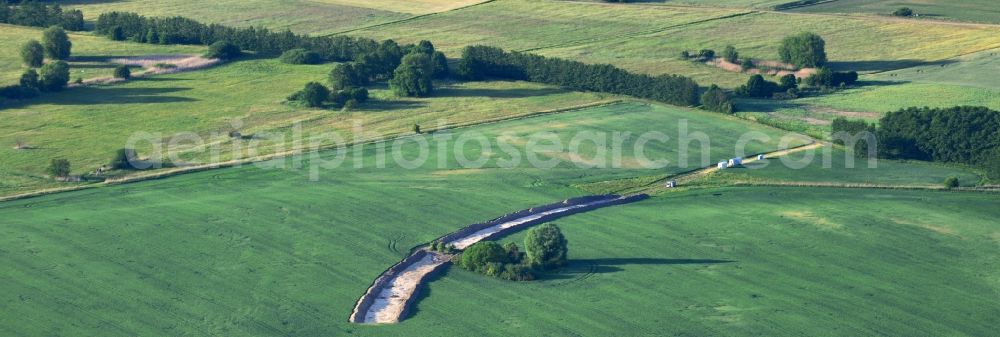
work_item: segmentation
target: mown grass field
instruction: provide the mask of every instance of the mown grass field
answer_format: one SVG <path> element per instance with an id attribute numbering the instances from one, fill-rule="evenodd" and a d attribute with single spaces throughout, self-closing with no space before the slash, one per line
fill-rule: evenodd
<path id="1" fill-rule="evenodd" d="M 523 160 L 519 169 L 502 169 L 492 162 L 480 169 L 457 168 L 454 159 L 445 160 L 445 170 L 437 169 L 438 147 L 430 147 L 427 166 L 410 170 L 393 163 L 391 150 L 386 168 L 376 168 L 377 151 L 369 144 L 361 157 L 364 167 L 355 170 L 353 154 L 340 167 L 321 171 L 318 181 L 309 181 L 310 162 L 292 169 L 291 159 L 183 175 L 170 178 L 0 203 L 0 229 L 4 234 L 0 262 L 7 267 L 0 277 L 5 285 L 0 292 L 4 313 L 0 333 L 7 335 L 145 335 L 174 334 L 305 335 L 380 332 L 371 328 L 348 325 L 347 318 L 357 298 L 380 272 L 397 261 L 410 248 L 465 225 L 531 206 L 585 193 L 569 183 L 612 178 L 642 170 L 581 169 L 567 163 L 551 170 L 533 169 Z M 667 129 L 688 118 L 692 130 L 713 134 L 712 159 L 725 155 L 740 130 L 754 130 L 779 136 L 780 132 L 716 115 L 675 108 L 624 104 L 473 127 L 466 130 L 491 137 L 508 131 L 521 136 L 540 131 L 553 131 L 566 144 L 577 131 L 643 131 Z M 672 148 L 653 143 L 646 153 L 652 158 L 676 158 Z M 408 141 L 398 150 L 406 159 L 417 157 L 416 142 Z M 483 149 L 474 142 L 460 149 L 473 160 Z M 751 150 L 774 150 L 777 142 L 752 145 Z M 644 172 L 677 172 L 679 167 Z M 583 148 L 583 155 L 595 153 L 597 148 Z M 331 160 L 337 153 L 329 151 L 322 158 Z M 543 158 L 563 158 L 557 152 Z M 524 146 L 512 140 L 515 150 Z M 635 158 L 627 149 L 624 158 Z"/>
<path id="2" fill-rule="evenodd" d="M 889 15 L 894 11 L 902 7 L 908 7 L 914 10 L 922 19 L 941 20 L 948 20 L 987 23 L 995 24 L 1000 23 L 1000 8 L 994 0 L 964 0 L 960 1 L 938 0 L 871 1 L 867 0 L 838 0 L 826 3 L 798 8 L 792 11 L 819 13 L 831 12 L 836 13 L 857 13 L 883 15 Z"/>
<path id="3" fill-rule="evenodd" d="M 972 193 L 818 188 L 722 188 L 670 194 L 634 204 L 614 207 L 557 220 L 569 242 L 570 267 L 542 281 L 521 283 L 501 281 L 455 268 L 430 285 L 429 295 L 420 302 L 415 317 L 398 325 L 372 328 L 358 327 L 353 333 L 368 335 L 420 332 L 498 335 L 765 335 L 769 336 L 912 335 L 992 335 L 994 318 L 1000 313 L 998 239 L 996 195 Z M 521 233 L 503 241 L 523 242 Z"/>
<path id="4" fill-rule="evenodd" d="M 81 78 L 86 79 L 100 77 L 110 77 L 113 73 L 114 65 L 107 62 L 107 58 L 156 54 L 203 54 L 207 48 L 200 46 L 161 45 L 130 43 L 114 41 L 87 33 L 76 33 L 70 32 L 69 37 L 72 43 L 72 57 L 69 61 L 71 68 L 71 79 Z M 12 85 L 17 83 L 21 75 L 27 68 L 21 60 L 20 49 L 22 45 L 32 39 L 41 41 L 43 29 L 37 28 L 0 24 L 0 44 L 6 47 L 0 50 L 0 86 Z"/>

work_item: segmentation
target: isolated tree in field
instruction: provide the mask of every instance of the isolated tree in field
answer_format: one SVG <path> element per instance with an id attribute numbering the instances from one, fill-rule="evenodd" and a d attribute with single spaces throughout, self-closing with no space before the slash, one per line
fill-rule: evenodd
<path id="1" fill-rule="evenodd" d="M 701 97 L 702 108 L 706 110 L 730 114 L 735 110 L 730 95 L 718 86 L 713 84 Z"/>
<path id="2" fill-rule="evenodd" d="M 422 97 L 430 95 L 433 90 L 432 78 L 433 72 L 433 66 L 428 55 L 421 53 L 411 53 L 403 57 L 401 64 L 396 69 L 393 73 L 393 77 L 389 82 L 390 87 L 397 95 L 411 97 L 415 96 Z"/>
<path id="3" fill-rule="evenodd" d="M 48 91 L 52 92 L 62 90 L 68 83 L 70 79 L 69 66 L 65 61 L 57 61 L 43 65 L 40 70 L 40 84 L 39 86 L 42 91 Z"/>
<path id="4" fill-rule="evenodd" d="M 126 65 L 118 65 L 114 70 L 114 76 L 115 78 L 124 79 L 130 79 L 131 77 L 131 72 L 130 68 Z"/>
<path id="5" fill-rule="evenodd" d="M 71 169 L 70 162 L 65 159 L 51 159 L 49 169 L 48 167 L 49 174 L 55 177 L 67 177 L 70 173 Z"/>
<path id="6" fill-rule="evenodd" d="M 135 150 L 127 148 L 124 148 L 117 150 L 109 165 L 113 169 L 120 169 L 125 170 L 135 168 L 131 163 L 137 159 L 137 154 Z"/>
<path id="7" fill-rule="evenodd" d="M 49 166 L 48 170 L 49 174 L 55 177 L 60 177 L 60 178 L 69 176 L 71 170 L 70 163 L 67 159 L 52 159 Z"/>
<path id="8" fill-rule="evenodd" d="M 825 41 L 819 36 L 813 33 L 807 32 L 787 37 L 783 40 L 779 49 L 779 55 L 782 61 L 799 67 L 806 68 L 819 67 L 825 65 L 827 61 L 827 57 L 825 51 Z"/>
<path id="9" fill-rule="evenodd" d="M 215 58 L 225 60 L 230 60 L 239 57 L 242 53 L 241 49 L 236 45 L 227 41 L 217 41 L 209 46 L 209 49 L 205 56 L 209 58 Z"/>
<path id="10" fill-rule="evenodd" d="M 434 52 L 432 57 L 433 69 L 433 79 L 443 79 L 448 77 L 450 73 L 447 57 L 440 51 Z"/>
<path id="11" fill-rule="evenodd" d="M 331 85 L 333 90 L 339 90 L 369 85 L 368 75 L 364 73 L 362 69 L 353 63 L 343 63 L 335 66 L 331 71 L 329 77 Z"/>
<path id="12" fill-rule="evenodd" d="M 20 53 L 23 61 L 26 66 L 31 67 L 39 67 L 43 64 L 44 58 L 44 49 L 42 45 L 36 40 L 30 40 L 22 46 Z"/>
<path id="13" fill-rule="evenodd" d="M 58 26 L 51 26 L 43 32 L 43 36 L 42 43 L 45 55 L 51 59 L 61 60 L 65 60 L 69 58 L 71 54 L 72 44 L 63 28 Z"/>
<path id="14" fill-rule="evenodd" d="M 537 268 L 548 269 L 559 267 L 565 264 L 567 260 L 567 241 L 558 226 L 551 224 L 545 224 L 538 227 L 532 228 L 528 231 L 524 241 L 526 256 L 530 265 Z"/>
<path id="15" fill-rule="evenodd" d="M 735 48 L 734 46 L 728 45 L 730 46 L 726 46 L 722 54 L 722 57 L 728 62 L 732 63 L 736 63 L 738 60 L 738 53 Z"/>

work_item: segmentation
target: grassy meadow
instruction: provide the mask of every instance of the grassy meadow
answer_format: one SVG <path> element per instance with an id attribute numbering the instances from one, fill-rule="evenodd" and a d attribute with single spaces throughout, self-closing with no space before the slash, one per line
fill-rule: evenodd
<path id="1" fill-rule="evenodd" d="M 1000 8 L 994 0 L 964 0 L 960 1 L 944 0 L 912 0 L 894 1 L 880 0 L 876 1 L 864 0 L 838 0 L 792 10 L 797 12 L 820 13 L 841 13 L 887 15 L 902 7 L 909 7 L 916 13 L 920 15 L 919 19 L 960 21 L 995 24 L 1000 23 Z"/>
<path id="2" fill-rule="evenodd" d="M 71 79 L 80 78 L 84 79 L 104 77 L 110 77 L 113 73 L 114 65 L 106 61 L 109 58 L 162 54 L 203 54 L 207 48 L 200 46 L 166 45 L 144 44 L 112 41 L 102 36 L 97 36 L 87 33 L 67 32 L 72 43 L 72 54 L 69 63 L 71 67 Z M 0 52 L 0 86 L 12 85 L 17 83 L 22 73 L 27 69 L 22 62 L 20 54 L 20 47 L 31 39 L 41 41 L 43 29 L 39 28 L 0 24 L 0 45 L 6 46 Z"/>
<path id="3" fill-rule="evenodd" d="M 6 121 L 0 128 L 0 156 L 6 159 L 0 165 L 0 176 L 6 176 L 0 187 L 3 194 L 54 186 L 43 174 L 51 158 L 65 158 L 71 161 L 74 174 L 89 172 L 108 162 L 116 149 L 124 147 L 129 137 L 138 132 L 151 133 L 165 140 L 178 133 L 189 132 L 202 136 L 208 144 L 232 145 L 228 132 L 235 130 L 247 135 L 258 133 L 291 134 L 293 125 L 298 124 L 303 132 L 339 131 L 349 136 L 355 121 L 362 122 L 366 131 L 388 136 L 411 132 L 414 123 L 435 127 L 441 119 L 452 125 L 521 115 L 613 99 L 602 94 L 573 92 L 548 86 L 524 82 L 495 82 L 439 83 L 437 95 L 431 98 L 395 98 L 385 86 L 372 88 L 373 101 L 350 112 L 296 107 L 283 103 L 284 99 L 310 81 L 324 81 L 331 65 L 288 65 L 272 59 L 251 59 L 204 70 L 157 76 L 116 85 L 77 88 L 18 103 L 11 103 L 2 112 Z M 263 140 L 257 144 L 258 154 L 281 152 L 280 142 Z M 177 156 L 183 161 L 208 162 L 208 154 L 184 154 L 186 147 L 181 146 Z M 226 160 L 252 154 L 223 151 L 220 160 Z M 141 156 L 153 148 L 153 144 L 141 142 L 136 146 Z M 28 150 L 19 150 L 12 148 L 18 139 L 35 148 Z"/>

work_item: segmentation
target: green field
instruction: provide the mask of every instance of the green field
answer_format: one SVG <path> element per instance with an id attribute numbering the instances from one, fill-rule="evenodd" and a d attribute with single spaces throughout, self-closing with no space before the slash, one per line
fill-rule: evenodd
<path id="1" fill-rule="evenodd" d="M 68 34 L 72 44 L 72 57 L 69 61 L 72 79 L 81 78 L 86 79 L 98 77 L 110 77 L 113 72 L 114 65 L 106 62 L 107 58 L 156 54 L 201 54 L 205 52 L 205 48 L 200 46 L 166 45 L 143 44 L 112 41 L 104 37 L 96 36 L 86 33 L 72 33 Z M 23 65 L 19 52 L 20 46 L 32 39 L 41 41 L 43 29 L 19 26 L 0 24 L 0 45 L 6 46 L 0 52 L 0 86 L 16 84 L 21 75 L 27 68 Z"/>
<path id="2" fill-rule="evenodd" d="M 844 13 L 857 13 L 887 15 L 902 7 L 909 7 L 916 13 L 920 15 L 919 19 L 964 21 L 996 24 L 1000 22 L 1000 6 L 994 0 L 963 0 L 959 1 L 945 0 L 878 0 L 874 1 L 868 0 L 838 0 L 822 4 L 798 8 L 792 11 L 819 13 L 825 12 Z"/>
<path id="3" fill-rule="evenodd" d="M 551 170 L 528 168 L 524 161 L 519 169 L 499 169 L 493 160 L 481 169 L 456 168 L 454 159 L 446 161 L 447 170 L 436 170 L 438 149 L 431 147 L 428 166 L 408 171 L 391 162 L 383 170 L 374 166 L 378 151 L 369 146 L 363 156 L 364 168 L 355 170 L 351 155 L 341 168 L 322 171 L 318 181 L 309 181 L 309 162 L 301 169 L 268 169 L 255 165 L 189 174 L 172 178 L 58 194 L 0 204 L 1 229 L 5 234 L 0 259 L 9 269 L 0 276 L 6 286 L 0 292 L 5 314 L 0 333 L 14 335 L 56 334 L 61 335 L 235 334 L 248 335 L 329 333 L 358 329 L 347 324 L 348 312 L 370 281 L 411 247 L 468 224 L 527 207 L 585 193 L 569 184 L 642 174 L 678 172 L 685 169 L 584 169 L 565 162 Z M 493 137 L 509 131 L 520 137 L 539 131 L 552 131 L 566 143 L 579 131 L 672 131 L 681 119 L 687 119 L 692 130 L 713 134 L 712 160 L 731 156 L 732 143 L 741 131 L 756 130 L 778 137 L 782 132 L 707 113 L 683 109 L 635 104 L 621 104 L 463 129 Z M 675 148 L 664 144 L 650 144 L 648 157 L 676 159 Z M 400 151 L 407 159 L 418 155 L 415 142 L 407 141 Z M 461 149 L 473 160 L 484 150 L 473 143 Z M 776 148 L 775 142 L 751 144 L 750 151 L 764 151 Z M 624 163 L 634 162 L 634 153 L 626 149 Z M 580 151 L 585 157 L 597 152 L 595 146 Z M 278 160 L 261 164 L 270 167 L 288 161 Z M 563 158 L 562 153 L 551 153 L 543 158 Z M 515 148 L 524 150 L 520 142 L 511 141 Z M 17 317 L 35 317 L 30 322 Z"/>
<path id="4" fill-rule="evenodd" d="M 544 281 L 523 283 L 498 281 L 456 268 L 430 286 L 430 296 L 420 302 L 418 316 L 397 326 L 379 328 L 378 332 L 425 331 L 509 335 L 614 335 L 626 331 L 635 335 L 806 335 L 810 336 L 913 335 L 992 335 L 994 319 L 1000 312 L 999 234 L 995 194 L 816 188 L 724 188 L 680 193 L 558 220 L 569 242 L 570 267 Z M 509 240 L 521 243 L 521 234 Z"/>
<path id="5" fill-rule="evenodd" d="M 958 178 L 962 186 L 977 186 L 983 178 L 974 170 L 954 165 L 916 161 L 905 161 L 878 159 L 871 168 L 866 158 L 854 158 L 850 165 L 844 151 L 838 148 L 825 148 L 814 151 L 811 155 L 815 156 L 813 161 L 808 161 L 810 154 L 800 153 L 781 158 L 747 164 L 745 167 L 729 169 L 721 171 L 706 179 L 706 183 L 727 183 L 738 182 L 754 184 L 781 183 L 804 183 L 852 184 L 909 187 L 941 187 L 945 179 L 952 176 Z M 824 151 L 830 151 L 830 155 L 826 156 Z"/>
<path id="6" fill-rule="evenodd" d="M 293 124 L 300 123 L 304 132 L 341 131 L 351 133 L 354 121 L 364 122 L 365 130 L 390 135 L 409 132 L 414 124 L 436 126 L 439 120 L 457 124 L 514 116 L 605 100 L 605 95 L 567 91 L 543 85 L 521 82 L 440 83 L 437 95 L 431 98 L 400 99 L 392 96 L 384 86 L 372 88 L 373 101 L 352 112 L 299 108 L 282 103 L 285 97 L 299 89 L 308 81 L 323 81 L 332 65 L 291 66 L 271 59 L 241 61 L 201 71 L 164 75 L 117 85 L 73 89 L 20 103 L 11 103 L 3 111 L 5 122 L 0 128 L 0 155 L 5 159 L 0 166 L 0 193 L 4 194 L 52 186 L 56 183 L 43 176 L 50 158 L 68 158 L 77 174 L 91 171 L 106 163 L 115 150 L 124 146 L 134 132 L 162 133 L 165 139 L 179 132 L 192 132 L 201 136 L 208 142 L 232 143 L 227 133 L 235 128 L 245 134 L 268 132 L 288 134 Z M 258 146 L 261 154 L 281 151 L 276 143 L 264 141 Z M 18 139 L 36 148 L 31 150 L 17 150 L 12 147 Z M 179 153 L 180 159 L 206 162 L 206 157 Z M 137 146 L 141 154 L 152 148 L 152 144 L 144 142 Z M 233 151 L 224 151 L 221 160 L 233 159 Z"/>

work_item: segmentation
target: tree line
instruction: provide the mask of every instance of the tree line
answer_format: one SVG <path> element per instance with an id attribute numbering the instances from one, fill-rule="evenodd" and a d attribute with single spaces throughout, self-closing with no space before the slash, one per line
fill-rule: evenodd
<path id="1" fill-rule="evenodd" d="M 95 33 L 117 40 L 128 40 L 141 43 L 166 44 L 185 44 L 208 45 L 221 41 L 226 41 L 237 46 L 242 50 L 253 51 L 259 55 L 270 56 L 277 56 L 294 49 L 301 49 L 315 53 L 309 57 L 318 57 L 324 61 L 351 61 L 361 55 L 372 53 L 379 48 L 379 42 L 371 39 L 345 36 L 317 37 L 296 34 L 286 30 L 279 32 L 259 27 L 234 28 L 216 24 L 206 24 L 184 17 L 157 17 L 149 18 L 132 12 L 109 12 L 100 14 L 95 25 Z"/>
<path id="2" fill-rule="evenodd" d="M 591 64 L 518 52 L 509 52 L 497 47 L 477 45 L 464 48 L 455 72 L 461 78 L 469 80 L 481 80 L 488 77 L 537 82 L 558 85 L 575 90 L 605 92 L 655 100 L 681 106 L 693 106 L 699 103 L 699 86 L 693 79 L 677 75 L 665 75 L 653 76 L 632 73 L 608 64 Z"/>
<path id="3" fill-rule="evenodd" d="M 85 29 L 83 15 L 80 10 L 63 10 L 60 5 L 56 4 L 49 6 L 37 1 L 26 1 L 16 5 L 8 4 L 14 1 L 5 1 L 0 3 L 0 23 L 5 23 L 15 25 L 38 27 L 42 27 L 59 26 L 67 30 L 74 31 L 81 31 Z"/>
<path id="4" fill-rule="evenodd" d="M 890 159 L 906 159 L 967 164 L 987 168 L 992 178 L 1000 180 L 1000 112 L 984 107 L 963 106 L 947 108 L 912 107 L 888 113 L 882 117 L 876 125 L 861 121 L 850 121 L 839 117 L 831 126 L 833 133 L 844 132 L 852 136 L 864 131 L 870 132 L 855 147 L 855 154 L 867 155 L 865 141 L 876 141 L 879 157 Z M 845 144 L 844 140 L 835 137 L 835 142 Z"/>

